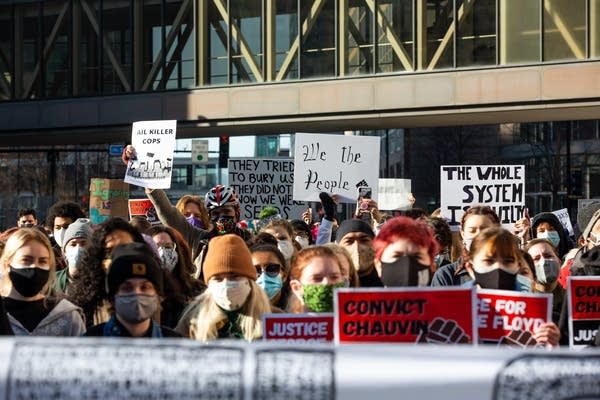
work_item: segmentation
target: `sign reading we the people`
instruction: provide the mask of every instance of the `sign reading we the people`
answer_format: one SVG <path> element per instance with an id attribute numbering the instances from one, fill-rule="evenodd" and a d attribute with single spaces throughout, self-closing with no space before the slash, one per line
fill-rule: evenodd
<path id="1" fill-rule="evenodd" d="M 293 193 L 293 199 L 301 201 L 319 201 L 319 192 L 325 192 L 338 195 L 338 201 L 346 203 L 356 203 L 360 187 L 371 187 L 372 198 L 377 200 L 379 171 L 380 137 L 297 133 L 295 137 L 295 163 Z"/>
<path id="2" fill-rule="evenodd" d="M 263 339 L 266 341 L 272 341 L 293 343 L 316 342 L 333 342 L 333 332 L 334 318 L 332 313 L 319 313 L 317 314 L 263 314 Z"/>
<path id="3" fill-rule="evenodd" d="M 523 217 L 525 208 L 525 165 L 467 165 L 465 166 L 441 166 L 440 173 L 441 191 L 441 212 L 443 217 L 447 219 L 451 227 L 457 228 L 465 211 L 473 205 L 487 205 L 494 209 L 505 228 L 510 229 L 514 223 Z"/>
<path id="4" fill-rule="evenodd" d="M 569 343 L 570 347 L 575 349 L 584 347 L 593 344 L 596 338 L 600 324 L 600 277 L 594 276 L 572 276 L 568 278 L 567 287 L 567 298 L 569 310 Z"/>
<path id="5" fill-rule="evenodd" d="M 171 185 L 171 178 L 176 140 L 176 120 L 159 120 L 157 121 L 142 121 L 134 122 L 132 126 L 132 134 L 131 143 L 135 150 L 135 156 L 130 159 L 128 163 L 124 181 L 128 183 L 143 187 L 157 189 L 168 189 Z"/>
<path id="6" fill-rule="evenodd" d="M 229 185 L 237 192 L 241 210 L 241 219 L 258 219 L 258 215 L 265 206 L 274 206 L 284 219 L 299 219 L 308 206 L 303 202 L 293 200 L 294 160 L 290 159 L 245 159 L 230 158 L 228 162 Z"/>
<path id="7" fill-rule="evenodd" d="M 335 343 L 405 342 L 410 343 L 477 343 L 474 306 L 475 302 L 475 288 L 428 288 L 375 288 L 339 289 L 334 292 Z"/>
<path id="8" fill-rule="evenodd" d="M 483 343 L 494 343 L 521 346 L 531 346 L 537 344 L 532 334 L 541 324 L 551 321 L 552 301 L 552 294 L 537 294 L 500 290 L 492 290 L 482 289 L 477 291 L 477 314 L 478 336 Z"/>

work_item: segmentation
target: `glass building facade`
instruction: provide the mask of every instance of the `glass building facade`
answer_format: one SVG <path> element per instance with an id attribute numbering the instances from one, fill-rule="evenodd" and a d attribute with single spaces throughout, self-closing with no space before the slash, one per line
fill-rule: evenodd
<path id="1" fill-rule="evenodd" d="M 44 99 L 234 85 L 383 74 L 399 74 L 469 68 L 498 67 L 596 59 L 600 57 L 600 0 L 194 0 L 49 0 L 45 1 L 0 1 L 0 100 Z"/>

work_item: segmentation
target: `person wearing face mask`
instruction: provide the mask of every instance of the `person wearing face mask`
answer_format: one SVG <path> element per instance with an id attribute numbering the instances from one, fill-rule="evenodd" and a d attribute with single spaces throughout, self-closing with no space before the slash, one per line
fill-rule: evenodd
<path id="1" fill-rule="evenodd" d="M 160 308 L 160 298 L 163 293 L 163 273 L 155 257 L 147 252 L 147 246 L 141 243 L 128 243 L 116 247 L 112 254 L 112 260 L 107 274 L 106 283 L 107 296 L 114 311 L 107 322 L 90 327 L 84 336 L 123 337 L 149 337 L 153 338 L 172 337 L 181 337 L 178 333 L 155 322 L 152 318 Z"/>
<path id="2" fill-rule="evenodd" d="M 160 225 L 150 228 L 147 232 L 157 247 L 157 252 L 160 258 L 162 269 L 164 273 L 164 298 L 161 304 L 161 324 L 171 328 L 175 327 L 185 307 L 198 295 L 204 291 L 206 285 L 193 277 L 194 267 L 191 258 L 191 252 L 185 240 L 179 232 L 172 228 Z"/>
<path id="3" fill-rule="evenodd" d="M 533 238 L 546 239 L 551 242 L 553 246 L 557 249 L 560 261 L 562 260 L 566 254 L 573 246 L 573 245 L 566 231 L 555 214 L 547 212 L 543 212 L 535 215 L 531 221 L 532 230 L 531 230 Z"/>
<path id="4" fill-rule="evenodd" d="M 431 229 L 422 221 L 418 221 L 408 217 L 399 216 L 391 219 L 385 223 L 373 242 L 375 253 L 375 265 L 378 273 L 385 287 L 428 286 L 436 266 L 434 257 L 439 251 L 439 245 L 434 238 Z"/>
<path id="5" fill-rule="evenodd" d="M 289 265 L 291 258 L 297 253 L 292 240 L 294 233 L 292 224 L 287 220 L 279 218 L 273 218 L 264 226 L 263 226 L 259 232 L 265 232 L 274 236 L 278 240 L 277 246 L 285 258 L 287 265 Z"/>
<path id="6" fill-rule="evenodd" d="M 375 267 L 375 252 L 373 246 L 373 239 L 375 236 L 373 231 L 369 225 L 363 221 L 358 219 L 348 219 L 341 223 L 336 235 L 336 243 L 346 249 L 351 256 L 353 263 L 357 269 L 360 283 L 360 287 L 382 287 L 383 285 Z"/>
<path id="7" fill-rule="evenodd" d="M 35 209 L 31 208 L 23 208 L 18 211 L 17 218 L 17 227 L 34 227 L 38 225 L 38 221 Z"/>
<path id="8" fill-rule="evenodd" d="M 208 229 L 210 226 L 210 218 L 207 210 L 201 197 L 194 195 L 184 195 L 176 203 L 175 207 L 187 220 L 190 225 L 200 229 Z"/>
<path id="9" fill-rule="evenodd" d="M 85 247 L 92 233 L 92 229 L 91 220 L 84 218 L 79 218 L 68 227 L 64 237 L 64 244 L 62 248 L 63 255 L 67 263 L 67 268 L 57 272 L 55 281 L 53 287 L 54 293 L 66 293 L 67 287 L 72 280 L 77 270 L 77 265 L 82 256 Z"/>
<path id="10" fill-rule="evenodd" d="M 475 287 L 483 289 L 521 291 L 530 291 L 529 279 L 519 274 L 522 257 L 517 238 L 510 232 L 500 227 L 490 227 L 480 232 L 473 240 L 466 261 L 472 269 L 475 280 L 464 283 L 464 287 Z M 534 332 L 533 336 L 538 343 L 557 347 L 561 335 L 557 325 L 553 322 L 547 322 L 540 325 Z"/>
<path id="11" fill-rule="evenodd" d="M 294 240 L 294 245 L 299 252 L 302 249 L 314 244 L 311 230 L 308 224 L 300 219 L 295 219 L 290 221 L 292 225 L 294 232 L 293 236 Z"/>
<path id="12" fill-rule="evenodd" d="M 488 206 L 477 205 L 468 208 L 461 218 L 460 231 L 459 231 L 462 244 L 460 250 L 461 254 L 454 262 L 442 266 L 435 271 L 430 285 L 434 287 L 443 286 L 459 286 L 474 279 L 474 276 L 469 264 L 465 262 L 468 253 L 472 242 L 477 235 L 484 229 L 495 226 L 500 226 L 500 220 L 498 216 L 492 208 Z"/>
<path id="13" fill-rule="evenodd" d="M 290 275 L 290 286 L 292 293 L 296 300 L 294 304 L 295 308 L 289 311 L 296 313 L 313 313 L 333 312 L 333 297 L 335 289 L 347 287 L 347 282 L 345 282 L 343 277 L 338 259 L 333 250 L 325 246 L 312 246 L 299 252 L 293 263 Z"/>
<path id="14" fill-rule="evenodd" d="M 343 247 L 338 244 L 334 243 L 329 243 L 324 245 L 333 250 L 337 257 L 340 264 L 341 271 L 345 282 L 347 287 L 351 288 L 360 287 L 360 282 L 358 273 L 351 256 L 347 250 Z"/>
<path id="15" fill-rule="evenodd" d="M 282 253 L 276 245 L 265 243 L 253 245 L 250 249 L 253 264 L 256 270 L 257 276 L 256 283 L 264 290 L 273 306 L 285 311 L 287 307 L 289 292 L 289 270 L 288 265 Z"/>
<path id="16" fill-rule="evenodd" d="M 51 239 L 55 252 L 57 263 L 57 270 L 61 270 L 66 267 L 66 261 L 62 256 L 62 250 L 64 243 L 64 236 L 69 225 L 79 218 L 85 218 L 86 216 L 84 211 L 79 204 L 69 201 L 59 201 L 52 206 L 48 212 L 48 216 L 46 220 L 46 225 L 52 233 Z"/>
<path id="17" fill-rule="evenodd" d="M 12 234 L 6 243 L 0 262 L 2 269 L 2 295 L 4 299 L 7 314 L 13 331 L 15 335 L 31 336 L 80 336 L 85 330 L 85 325 L 82 310 L 66 299 L 58 299 L 50 296 L 50 289 L 55 278 L 55 258 L 50 242 L 45 234 L 35 228 L 20 228 Z"/>
<path id="18" fill-rule="evenodd" d="M 224 234 L 212 239 L 208 248 L 203 266 L 204 278 L 207 288 L 204 293 L 196 298 L 186 309 L 177 326 L 176 330 L 183 335 L 204 342 L 220 339 L 242 339 L 248 341 L 254 341 L 262 338 L 262 315 L 274 311 L 264 290 L 256 283 L 257 271 L 253 264 L 251 254 L 244 240 L 235 234 Z"/>
<path id="19" fill-rule="evenodd" d="M 551 293 L 553 296 L 553 305 L 552 310 L 554 322 L 558 323 L 565 296 L 565 291 L 557 281 L 560 270 L 560 261 L 556 248 L 546 239 L 533 239 L 527 243 L 524 249 L 531 257 L 534 263 L 535 281 L 533 291 L 541 293 Z"/>

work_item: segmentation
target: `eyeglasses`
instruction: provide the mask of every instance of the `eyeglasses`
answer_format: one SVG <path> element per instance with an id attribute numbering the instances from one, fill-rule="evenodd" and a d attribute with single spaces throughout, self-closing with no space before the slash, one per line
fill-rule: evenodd
<path id="1" fill-rule="evenodd" d="M 266 272 L 267 276 L 271 277 L 275 277 L 278 276 L 281 270 L 281 266 L 280 264 L 272 263 L 268 263 L 270 264 L 260 265 L 255 265 L 257 276 L 261 275 L 263 271 Z"/>

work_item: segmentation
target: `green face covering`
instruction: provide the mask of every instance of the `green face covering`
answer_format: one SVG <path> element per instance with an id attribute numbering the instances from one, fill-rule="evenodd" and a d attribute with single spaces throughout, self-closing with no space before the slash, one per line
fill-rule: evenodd
<path id="1" fill-rule="evenodd" d="M 336 288 L 344 288 L 346 283 L 342 282 L 337 284 L 309 284 L 303 285 L 303 296 L 304 302 L 309 311 L 316 312 L 333 312 L 333 290 Z"/>

